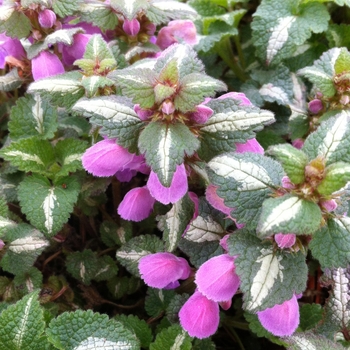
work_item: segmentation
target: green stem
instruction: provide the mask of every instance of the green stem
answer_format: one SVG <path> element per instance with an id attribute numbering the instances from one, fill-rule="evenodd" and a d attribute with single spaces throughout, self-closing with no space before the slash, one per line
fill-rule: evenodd
<path id="1" fill-rule="evenodd" d="M 235 59 L 231 44 L 230 39 L 229 37 L 223 39 L 218 43 L 215 46 L 216 51 L 223 60 L 229 67 L 239 79 L 243 82 L 247 80 L 246 76 L 242 70 L 238 65 Z"/>
<path id="2" fill-rule="evenodd" d="M 244 71 L 245 67 L 246 69 L 246 64 L 242 49 L 240 41 L 239 35 L 235 35 L 234 38 L 235 43 L 239 58 L 239 61 Z"/>

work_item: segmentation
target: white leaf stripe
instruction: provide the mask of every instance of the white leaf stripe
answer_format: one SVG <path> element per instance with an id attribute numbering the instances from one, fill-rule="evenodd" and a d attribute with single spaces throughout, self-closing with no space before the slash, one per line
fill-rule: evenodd
<path id="1" fill-rule="evenodd" d="M 5 151 L 4 154 L 8 156 L 20 157 L 25 161 L 33 161 L 37 163 L 38 164 L 44 165 L 43 161 L 36 155 L 35 154 L 31 154 L 25 153 L 21 151 L 15 150 L 11 151 Z"/>
<path id="2" fill-rule="evenodd" d="M 13 226 L 17 225 L 16 222 L 13 221 L 9 219 L 5 218 L 1 216 L 0 217 L 0 228 L 3 228 L 9 226 Z"/>
<path id="3" fill-rule="evenodd" d="M 44 211 L 45 218 L 45 222 L 44 224 L 48 232 L 48 233 L 52 233 L 54 222 L 53 212 L 57 204 L 58 207 L 59 205 L 59 201 L 58 203 L 57 198 L 54 192 L 54 188 L 50 188 L 48 194 L 44 200 L 42 204 L 42 207 Z"/>
<path id="4" fill-rule="evenodd" d="M 192 221 L 189 228 L 186 233 L 185 238 L 190 241 L 196 242 L 198 243 L 208 241 L 213 241 L 220 240 L 225 231 L 220 224 L 213 220 L 211 216 L 205 218 L 199 215 L 195 220 Z"/>
<path id="5" fill-rule="evenodd" d="M 211 169 L 218 175 L 224 177 L 231 177 L 236 181 L 240 183 L 238 191 L 247 191 L 264 189 L 272 185 L 273 187 L 273 182 L 265 169 L 261 166 L 257 164 L 240 159 L 237 159 L 224 155 L 215 158 L 208 164 Z"/>
<path id="6" fill-rule="evenodd" d="M 288 16 L 286 17 L 279 18 L 277 25 L 271 29 L 272 34 L 269 39 L 267 47 L 267 60 L 269 64 L 272 60 L 278 52 L 284 45 L 288 39 L 289 35 L 288 31 L 291 26 L 297 18 L 296 16 Z"/>
<path id="7" fill-rule="evenodd" d="M 118 251 L 116 255 L 120 258 L 127 260 L 133 261 L 137 261 L 142 257 L 153 253 L 149 251 L 142 251 L 138 252 L 134 250 L 131 251 Z"/>
<path id="8" fill-rule="evenodd" d="M 9 247 L 8 249 L 13 252 L 15 253 L 19 253 L 33 251 L 46 247 L 50 244 L 49 243 L 46 239 L 34 236 L 27 236 L 29 237 L 25 237 L 17 239 L 10 243 Z"/>
<path id="9" fill-rule="evenodd" d="M 31 325 L 28 321 L 29 321 L 30 310 L 32 305 L 33 299 L 37 297 L 33 294 L 28 300 L 22 313 L 20 321 L 17 327 L 15 327 L 16 334 L 15 335 L 14 341 L 16 348 L 21 349 L 23 341 L 27 333 L 27 331 Z"/>
<path id="10" fill-rule="evenodd" d="M 183 344 L 186 338 L 186 334 L 184 330 L 182 330 L 182 333 L 177 335 L 172 346 L 171 346 L 170 350 L 181 350 Z"/>
<path id="11" fill-rule="evenodd" d="M 263 110 L 259 112 L 250 112 L 242 110 L 240 110 L 227 114 L 219 113 L 211 117 L 201 130 L 208 132 L 214 133 L 220 131 L 229 131 L 246 130 L 254 126 L 262 124 L 270 124 L 275 120 L 272 112 Z"/>
<path id="12" fill-rule="evenodd" d="M 256 263 L 262 263 L 258 271 L 253 279 L 250 291 L 250 299 L 247 305 L 248 310 L 252 310 L 259 307 L 267 296 L 268 296 L 270 291 L 273 287 L 278 277 L 282 283 L 283 281 L 283 273 L 282 271 L 284 268 L 280 263 L 283 257 L 274 255 L 273 251 L 269 249 L 262 249 L 261 254 L 256 261 Z"/>
<path id="13" fill-rule="evenodd" d="M 302 210 L 302 205 L 303 201 L 298 197 L 292 196 L 275 207 L 268 216 L 263 223 L 259 231 L 263 233 L 268 231 L 274 227 L 277 227 L 284 223 L 284 222 L 293 220 Z"/>
<path id="14" fill-rule="evenodd" d="M 298 71 L 298 74 L 301 75 L 312 76 L 316 76 L 325 80 L 332 82 L 332 77 L 330 76 L 326 73 L 314 67 L 306 67 Z"/>
<path id="15" fill-rule="evenodd" d="M 44 132 L 43 122 L 44 120 L 44 111 L 42 107 L 42 102 L 41 98 L 39 94 L 35 94 L 34 97 L 35 102 L 33 106 L 32 105 L 32 110 L 33 116 L 36 122 L 35 131 L 36 129 L 39 134 L 43 134 Z"/>
<path id="16" fill-rule="evenodd" d="M 336 118 L 335 122 L 327 132 L 322 143 L 318 147 L 319 154 L 324 155 L 326 160 L 328 160 L 334 152 L 335 152 L 339 145 L 343 140 L 344 135 L 348 132 L 349 124 L 349 114 L 343 111 L 338 118 Z"/>
<path id="17" fill-rule="evenodd" d="M 259 89 L 259 93 L 263 96 L 270 97 L 278 100 L 283 102 L 285 104 L 289 104 L 289 100 L 288 96 L 285 91 L 281 88 L 276 86 L 274 86 L 270 83 L 266 84 L 265 84 Z"/>
<path id="18" fill-rule="evenodd" d="M 72 154 L 64 158 L 63 164 L 66 165 L 71 163 L 75 161 L 81 161 L 82 155 L 85 153 L 79 153 L 75 154 Z"/>
<path id="19" fill-rule="evenodd" d="M 92 337 L 88 337 L 88 338 L 82 341 L 78 346 L 74 347 L 74 349 L 72 350 L 127 350 L 132 348 L 131 344 L 125 341 L 121 341 L 113 342 L 115 341 L 110 341 L 104 338 Z"/>
<path id="20" fill-rule="evenodd" d="M 170 128 L 162 128 L 160 132 L 161 132 L 160 138 L 159 147 L 157 151 L 158 158 L 158 162 L 160 165 L 161 170 L 162 168 L 162 173 L 164 180 L 164 182 L 168 182 L 170 180 L 169 177 L 172 173 L 170 171 L 170 156 L 172 144 L 172 133 Z"/>

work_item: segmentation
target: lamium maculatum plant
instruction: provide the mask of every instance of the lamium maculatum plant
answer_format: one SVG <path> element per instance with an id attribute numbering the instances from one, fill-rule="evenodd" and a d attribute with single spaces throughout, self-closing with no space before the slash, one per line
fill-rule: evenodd
<path id="1" fill-rule="evenodd" d="M 350 29 L 348 18 L 350 3 L 346 0 L 258 0 L 187 0 L 88 0 L 0 0 L 0 120 L 1 126 L 0 215 L 0 349 L 127 350 L 252 349 L 326 350 L 350 348 L 350 241 L 349 196 L 350 166 Z"/>

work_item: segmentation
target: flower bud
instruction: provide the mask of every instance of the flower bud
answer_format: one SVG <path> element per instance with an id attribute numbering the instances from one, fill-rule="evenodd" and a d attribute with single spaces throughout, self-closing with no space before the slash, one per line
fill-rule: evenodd
<path id="1" fill-rule="evenodd" d="M 52 28 L 56 21 L 56 15 L 52 10 L 46 9 L 39 13 L 38 19 L 40 24 L 43 28 Z"/>
<path id="2" fill-rule="evenodd" d="M 323 105 L 322 101 L 318 99 L 313 99 L 315 100 L 310 101 L 308 105 L 308 107 L 311 113 L 313 114 L 317 114 L 323 109 Z"/>
<path id="3" fill-rule="evenodd" d="M 123 29 L 125 33 L 129 36 L 136 36 L 138 33 L 140 29 L 140 24 L 138 20 L 134 18 L 134 19 L 131 20 L 125 19 L 123 25 Z"/>

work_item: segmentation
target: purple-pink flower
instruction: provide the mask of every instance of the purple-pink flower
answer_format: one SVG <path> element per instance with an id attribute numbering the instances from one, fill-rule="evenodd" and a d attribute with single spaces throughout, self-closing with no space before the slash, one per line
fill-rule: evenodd
<path id="1" fill-rule="evenodd" d="M 179 315 L 180 323 L 182 327 L 186 330 L 191 337 L 196 337 L 200 339 L 206 338 L 214 334 L 218 328 L 220 319 L 219 314 L 219 306 L 217 302 L 210 300 L 203 295 L 197 290 L 185 303 L 180 310 Z"/>
<path id="2" fill-rule="evenodd" d="M 295 244 L 296 240 L 296 235 L 291 233 L 287 234 L 279 233 L 275 235 L 274 238 L 278 246 L 282 249 L 286 248 L 290 248 Z"/>
<path id="3" fill-rule="evenodd" d="M 70 46 L 66 45 L 62 45 L 62 59 L 65 65 L 73 65 L 76 60 L 81 59 L 84 55 L 86 47 L 92 35 L 88 34 L 86 34 L 78 33 L 74 35 L 74 40 L 72 45 Z"/>
<path id="4" fill-rule="evenodd" d="M 124 219 L 138 222 L 147 218 L 152 212 L 155 200 L 150 194 L 146 186 L 144 187 L 138 187 L 131 190 L 125 195 L 123 199 L 118 208 L 118 214 Z"/>
<path id="5" fill-rule="evenodd" d="M 257 313 L 259 321 L 260 321 L 264 328 L 276 336 L 289 336 L 293 334 L 297 328 L 299 324 L 299 308 L 297 298 L 294 294 L 291 299 L 286 301 L 281 304 L 277 305 Z"/>
<path id="6" fill-rule="evenodd" d="M 140 29 L 140 25 L 139 21 L 135 18 L 134 18 L 130 20 L 129 19 L 125 19 L 122 27 L 125 33 L 130 36 L 135 36 L 139 33 Z"/>
<path id="7" fill-rule="evenodd" d="M 62 63 L 58 57 L 54 54 L 48 51 L 41 51 L 36 57 L 32 59 L 32 73 L 34 80 L 50 77 L 55 75 L 64 73 L 65 71 L 64 67 Z"/>
<path id="8" fill-rule="evenodd" d="M 175 43 L 185 43 L 191 45 L 197 44 L 197 35 L 196 28 L 193 22 L 189 20 L 174 20 L 169 22 L 167 26 L 160 29 L 157 37 L 156 44 L 163 50 Z"/>
<path id="9" fill-rule="evenodd" d="M 218 302 L 223 302 L 232 299 L 236 292 L 240 284 L 240 280 L 238 276 L 235 272 L 234 257 L 225 254 L 217 256 L 210 259 L 200 266 L 196 274 L 195 282 L 199 291 L 200 292 L 209 299 Z"/>
<path id="10" fill-rule="evenodd" d="M 190 277 L 191 269 L 186 259 L 179 257 L 167 252 L 159 252 L 161 253 L 150 254 L 141 258 L 139 262 L 139 270 L 141 277 L 148 286 L 161 289 L 169 287 L 176 288 L 179 284 L 178 279 L 184 280 Z"/>
<path id="11" fill-rule="evenodd" d="M 181 199 L 186 193 L 188 189 L 187 173 L 184 164 L 180 164 L 182 165 L 177 165 L 170 187 L 166 187 L 161 184 L 156 173 L 151 171 L 147 184 L 147 186 L 152 196 L 158 201 L 164 204 L 174 203 Z"/>
<path id="12" fill-rule="evenodd" d="M 44 9 L 44 10 L 40 12 L 38 16 L 38 20 L 40 24 L 43 28 L 52 28 L 56 21 L 56 15 L 52 10 L 48 9 Z"/>
<path id="13" fill-rule="evenodd" d="M 13 57 L 20 60 L 21 59 L 25 57 L 26 57 L 25 52 L 21 43 L 18 39 L 14 39 L 9 37 L 2 33 L 0 33 L 0 69 L 1 69 L 5 68 L 6 60 L 7 57 Z"/>
<path id="14" fill-rule="evenodd" d="M 101 141 L 100 141 L 91 147 L 87 149 L 82 158 L 82 163 L 84 168 L 89 172 L 96 176 L 101 177 L 106 177 L 111 176 L 118 172 L 126 169 L 128 164 L 132 162 L 135 156 L 135 155 L 128 152 L 128 150 L 117 144 L 115 140 L 111 139 L 106 139 Z"/>

